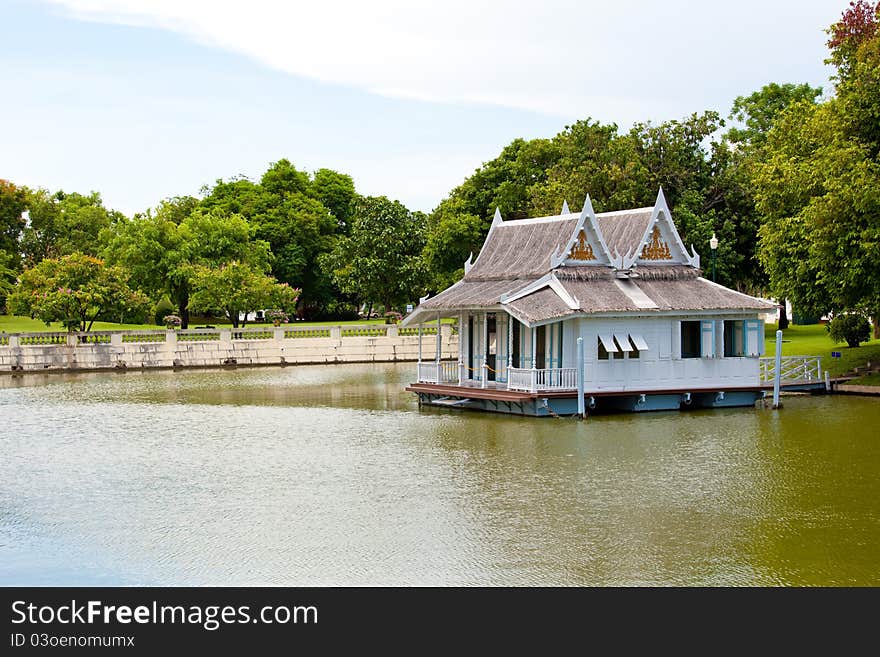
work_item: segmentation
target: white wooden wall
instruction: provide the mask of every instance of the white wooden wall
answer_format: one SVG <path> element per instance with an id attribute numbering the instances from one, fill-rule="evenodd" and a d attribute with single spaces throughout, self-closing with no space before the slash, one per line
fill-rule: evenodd
<path id="1" fill-rule="evenodd" d="M 584 337 L 585 359 L 585 385 L 588 390 L 626 391 L 631 389 L 648 390 L 749 386 L 756 386 L 759 381 L 759 356 L 763 351 L 763 325 L 755 315 L 727 316 L 727 321 L 747 321 L 738 327 L 737 336 L 751 356 L 737 357 L 724 357 L 724 319 L 706 320 L 697 316 L 687 317 L 586 318 L 566 320 L 560 324 L 547 326 L 545 340 L 546 367 L 576 367 L 576 338 Z M 616 333 L 642 335 L 650 349 L 641 352 L 638 359 L 631 358 L 600 360 L 598 356 L 598 335 Z M 462 360 L 468 368 L 466 379 L 479 380 L 483 354 L 483 331 L 484 313 L 473 313 L 475 337 L 472 362 L 467 361 L 468 345 L 471 339 L 467 332 L 468 316 L 465 312 L 460 333 Z M 506 380 L 508 354 L 511 347 L 508 343 L 509 330 L 505 313 L 499 311 L 496 315 L 496 377 L 502 381 Z M 681 320 L 703 322 L 700 328 L 703 358 L 681 358 L 680 325 Z M 532 367 L 532 334 L 534 330 L 520 325 L 520 350 L 524 367 Z M 558 362 L 560 333 L 562 335 L 563 353 L 562 364 Z"/>
<path id="2" fill-rule="evenodd" d="M 576 363 L 576 338 L 584 337 L 585 357 L 585 388 L 596 390 L 654 390 L 686 388 L 753 386 L 759 383 L 759 356 L 763 350 L 763 324 L 757 321 L 755 314 L 726 318 L 730 320 L 754 320 L 752 330 L 747 332 L 749 340 L 745 350 L 753 356 L 723 358 L 723 320 L 715 320 L 714 346 L 703 343 L 703 351 L 708 357 L 681 359 L 680 320 L 700 321 L 700 317 L 656 317 L 613 319 L 577 319 L 564 321 L 564 367 L 573 367 Z M 599 360 L 598 355 L 598 335 L 605 333 L 640 334 L 646 341 L 650 350 L 640 352 L 639 359 L 617 359 Z"/>

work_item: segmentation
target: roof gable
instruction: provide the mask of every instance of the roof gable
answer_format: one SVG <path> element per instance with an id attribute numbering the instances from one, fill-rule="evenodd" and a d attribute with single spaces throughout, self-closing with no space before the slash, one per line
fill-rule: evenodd
<path id="1" fill-rule="evenodd" d="M 551 267 L 555 268 L 560 266 L 611 265 L 611 257 L 606 243 L 596 221 L 596 216 L 589 195 L 587 195 L 581 212 L 569 238 L 551 260 Z M 563 207 L 563 211 L 568 207 L 566 202 Z"/>
<path id="2" fill-rule="evenodd" d="M 621 259 L 619 269 L 628 269 L 640 265 L 689 265 L 699 269 L 699 256 L 694 252 L 688 254 L 686 247 L 682 241 L 673 221 L 664 195 L 661 188 L 658 193 L 657 199 L 643 234 L 635 249 L 625 254 Z"/>

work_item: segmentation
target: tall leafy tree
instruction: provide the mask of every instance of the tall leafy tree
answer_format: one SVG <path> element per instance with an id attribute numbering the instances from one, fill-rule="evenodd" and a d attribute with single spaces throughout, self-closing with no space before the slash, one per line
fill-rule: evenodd
<path id="1" fill-rule="evenodd" d="M 24 272 L 16 289 L 9 297 L 10 308 L 15 314 L 28 315 L 44 321 L 47 325 L 54 321 L 61 321 L 68 330 L 89 331 L 97 319 L 115 320 L 126 315 L 143 314 L 149 304 L 147 296 L 130 288 L 127 281 L 129 275 L 122 268 L 107 265 L 100 259 L 82 254 L 71 254 L 56 258 L 44 259 L 34 267 Z"/>
<path id="2" fill-rule="evenodd" d="M 27 265 L 32 266 L 46 258 L 55 258 L 72 253 L 99 254 L 101 247 L 100 234 L 114 222 L 125 218 L 122 214 L 104 207 L 100 194 L 93 192 L 88 195 L 60 191 L 53 193 L 41 189 L 28 192 L 27 203 L 29 220 L 21 238 L 21 246 Z"/>
<path id="3" fill-rule="evenodd" d="M 226 182 L 218 180 L 214 187 L 205 191 L 203 206 L 241 214 L 255 229 L 256 237 L 269 243 L 273 256 L 271 273 L 279 280 L 302 290 L 299 303 L 299 314 L 306 316 L 318 315 L 330 304 L 340 291 L 334 289 L 328 275 L 317 265 L 319 256 L 332 248 L 342 220 L 322 202 L 322 198 L 334 203 L 335 210 L 347 219 L 345 212 L 346 176 L 323 169 L 313 182 L 306 172 L 298 170 L 286 158 L 272 164 L 257 183 L 241 178 Z"/>
<path id="4" fill-rule="evenodd" d="M 740 205 L 733 257 L 739 257 L 743 265 L 751 270 L 753 279 L 763 287 L 768 281 L 757 255 L 757 239 L 758 229 L 763 220 L 755 205 L 752 181 L 755 174 L 755 166 L 766 161 L 766 146 L 767 136 L 778 117 L 788 108 L 801 103 L 814 104 L 822 93 L 822 89 L 805 84 L 784 84 L 770 83 L 749 95 L 736 98 L 732 108 L 730 118 L 738 123 L 729 129 L 726 135 L 732 146 L 729 150 L 730 165 L 726 170 L 729 177 L 736 182 L 732 186 L 739 190 Z M 780 306 L 779 328 L 787 329 L 786 299 L 782 297 Z M 723 262 L 727 263 L 732 254 L 724 254 Z M 721 243 L 722 250 L 729 242 L 724 238 Z"/>
<path id="5" fill-rule="evenodd" d="M 353 180 L 350 176 L 328 169 L 324 168 L 316 171 L 311 185 L 312 193 L 330 212 L 337 221 L 339 232 L 343 233 L 347 232 L 348 223 L 355 209 L 356 194 Z"/>
<path id="6" fill-rule="evenodd" d="M 0 179 L 0 259 L 0 264 L 11 268 L 18 266 L 19 256 L 19 241 L 20 235 L 25 226 L 23 214 L 27 207 L 26 190 L 4 179 Z"/>
<path id="7" fill-rule="evenodd" d="M 767 219 L 761 229 L 761 259 L 769 274 L 772 287 L 806 309 L 816 312 L 863 308 L 877 315 L 880 303 L 880 141 L 876 120 L 880 117 L 880 43 L 877 18 L 880 6 L 856 1 L 830 29 L 831 62 L 837 66 L 836 96 L 818 105 L 803 102 L 795 104 L 782 113 L 767 136 L 765 161 L 755 166 L 756 204 Z"/>
<path id="8" fill-rule="evenodd" d="M 352 221 L 349 235 L 340 239 L 333 250 L 322 259 L 322 264 L 329 269 L 334 280 L 342 291 L 362 301 L 381 303 L 387 312 L 419 296 L 424 288 L 426 275 L 421 256 L 425 241 L 425 217 L 423 213 L 409 211 L 402 203 L 383 197 L 366 197 L 359 200 Z"/>
<path id="9" fill-rule="evenodd" d="M 218 208 L 208 209 L 197 207 L 177 223 L 185 209 L 192 206 L 191 198 L 183 197 L 160 204 L 156 212 L 117 224 L 113 232 L 107 238 L 106 255 L 111 261 L 126 266 L 142 289 L 153 295 L 167 294 L 178 309 L 184 328 L 188 327 L 190 298 L 195 266 L 217 267 L 232 261 L 246 262 L 264 273 L 269 267 L 271 256 L 268 243 L 255 238 L 255 229 L 240 215 L 227 213 Z"/>
<path id="10" fill-rule="evenodd" d="M 292 311 L 300 291 L 291 287 L 285 283 L 278 284 L 275 279 L 249 264 L 237 262 L 230 262 L 217 267 L 198 266 L 194 269 L 190 305 L 197 310 L 213 312 L 222 312 L 236 328 L 245 326 L 249 312 L 264 309 L 276 309 L 284 311 Z"/>

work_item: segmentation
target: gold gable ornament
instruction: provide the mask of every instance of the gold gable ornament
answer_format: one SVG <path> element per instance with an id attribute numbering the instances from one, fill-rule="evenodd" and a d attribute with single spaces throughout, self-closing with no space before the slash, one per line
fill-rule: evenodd
<path id="1" fill-rule="evenodd" d="M 594 253 L 592 247 L 586 238 L 584 231 L 581 229 L 576 243 L 572 248 L 570 255 L 570 259 L 580 261 L 590 261 L 595 259 Z"/>
<path id="2" fill-rule="evenodd" d="M 655 226 L 652 233 L 650 242 L 644 246 L 641 257 L 646 260 L 670 260 L 672 257 L 668 244 L 662 240 L 659 228 Z"/>

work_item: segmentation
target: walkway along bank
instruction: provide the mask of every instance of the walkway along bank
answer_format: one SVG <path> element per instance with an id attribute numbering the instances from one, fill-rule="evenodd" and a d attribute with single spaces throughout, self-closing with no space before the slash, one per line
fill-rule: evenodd
<path id="1" fill-rule="evenodd" d="M 291 325 L 279 327 L 250 327 L 243 329 L 207 329 L 70 333 L 65 332 L 49 333 L 0 334 L 0 372 L 6 373 L 86 370 L 229 366 L 417 361 L 420 357 L 420 329 L 387 325 L 363 325 L 304 327 Z M 456 327 L 449 324 L 421 328 L 421 347 L 429 358 L 449 359 L 458 356 L 458 337 Z"/>

